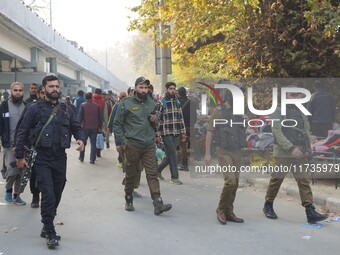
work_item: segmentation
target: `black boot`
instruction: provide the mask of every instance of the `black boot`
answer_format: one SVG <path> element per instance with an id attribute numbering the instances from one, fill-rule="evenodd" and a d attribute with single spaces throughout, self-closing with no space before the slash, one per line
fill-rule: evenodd
<path id="1" fill-rule="evenodd" d="M 99 159 L 101 156 L 101 150 L 100 149 L 96 149 L 96 155 Z"/>
<path id="2" fill-rule="evenodd" d="M 47 230 L 45 231 L 47 247 L 50 249 L 55 249 L 58 245 L 59 247 L 59 243 L 57 237 L 57 236 L 54 230 Z"/>
<path id="3" fill-rule="evenodd" d="M 264 205 L 263 211 L 266 217 L 272 219 L 277 219 L 278 217 L 275 212 L 273 208 L 273 202 L 270 202 L 266 201 Z"/>
<path id="4" fill-rule="evenodd" d="M 310 204 L 305 207 L 306 214 L 308 223 L 313 224 L 317 223 L 316 222 L 324 220 L 328 218 L 328 215 L 326 214 L 321 214 L 315 211 L 315 206 L 314 208 L 313 204 Z"/>
<path id="5" fill-rule="evenodd" d="M 163 202 L 161 198 L 159 197 L 153 200 L 154 209 L 154 213 L 155 215 L 159 215 L 164 212 L 169 211 L 172 207 L 172 205 L 170 204 L 163 204 Z"/>
<path id="6" fill-rule="evenodd" d="M 45 228 L 42 228 L 40 235 L 40 237 L 44 238 L 48 238 L 47 237 L 46 233 Z M 61 240 L 61 236 L 59 235 L 54 231 L 55 233 L 56 240 L 59 241 Z"/>
<path id="7" fill-rule="evenodd" d="M 133 200 L 133 196 L 131 195 L 126 195 L 125 198 L 126 201 L 125 206 L 125 210 L 128 211 L 134 211 Z"/>
<path id="8" fill-rule="evenodd" d="M 39 194 L 33 194 L 33 196 L 31 204 L 31 208 L 39 208 L 39 200 L 40 202 Z"/>

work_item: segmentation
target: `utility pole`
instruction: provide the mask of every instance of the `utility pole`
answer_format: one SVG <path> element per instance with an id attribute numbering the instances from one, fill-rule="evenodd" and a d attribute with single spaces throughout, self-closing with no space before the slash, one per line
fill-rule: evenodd
<path id="1" fill-rule="evenodd" d="M 163 45 L 161 45 L 160 48 L 160 52 L 161 72 L 161 83 L 160 87 L 161 91 L 161 95 L 163 95 L 165 91 L 165 85 L 167 81 L 167 65 L 166 52 L 167 54 L 166 47 Z M 162 8 L 164 5 L 164 0 L 159 0 L 159 7 L 160 25 L 159 23 L 160 29 L 160 36 L 161 44 L 165 43 L 164 42 L 164 24 L 162 20 Z"/>
<path id="2" fill-rule="evenodd" d="M 14 58 L 14 71 L 15 69 L 14 79 L 15 83 L 17 80 L 17 60 L 18 59 Z"/>
<path id="3" fill-rule="evenodd" d="M 49 5 L 50 9 L 49 7 L 50 11 L 50 25 L 52 28 L 52 0 L 50 0 L 49 3 L 50 7 Z"/>

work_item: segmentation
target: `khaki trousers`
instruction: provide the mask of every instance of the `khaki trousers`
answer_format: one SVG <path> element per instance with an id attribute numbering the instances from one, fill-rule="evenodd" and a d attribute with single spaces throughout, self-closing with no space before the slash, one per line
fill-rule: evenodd
<path id="1" fill-rule="evenodd" d="M 308 173 L 304 171 L 300 172 L 301 171 L 292 172 L 296 181 L 298 185 L 300 196 L 302 206 L 306 206 L 313 203 L 313 198 L 312 191 L 310 185 L 310 179 Z M 266 195 L 265 199 L 269 202 L 273 202 L 277 195 L 281 185 L 284 179 L 288 172 L 284 173 L 282 172 L 280 173 L 273 173 L 268 186 Z M 292 158 L 284 158 L 276 157 L 276 165 L 278 166 L 283 165 L 281 166 L 297 166 L 302 165 L 307 162 L 304 160 L 300 160 Z M 295 167 L 291 167 L 292 170 Z M 297 167 L 294 169 L 300 169 Z M 301 169 L 304 170 L 306 169 Z"/>
<path id="2" fill-rule="evenodd" d="M 217 154 L 218 162 L 221 167 L 226 166 L 224 167 L 232 166 L 236 166 L 237 172 L 223 172 L 224 180 L 224 185 L 220 197 L 219 203 L 217 208 L 223 212 L 228 216 L 234 213 L 233 211 L 234 207 L 233 206 L 236 196 L 236 192 L 238 187 L 239 181 L 239 171 L 242 160 L 242 156 L 241 151 L 231 151 L 225 150 L 217 146 Z"/>
<path id="3" fill-rule="evenodd" d="M 140 148 L 127 143 L 124 149 L 124 156 L 125 178 L 125 191 L 126 195 L 132 195 L 135 186 L 136 180 L 138 173 L 140 176 L 140 171 L 138 171 L 138 166 L 141 162 L 144 167 L 147 181 L 152 199 L 160 197 L 160 188 L 159 181 L 157 177 L 157 171 L 156 152 L 155 146 L 148 148 Z"/>

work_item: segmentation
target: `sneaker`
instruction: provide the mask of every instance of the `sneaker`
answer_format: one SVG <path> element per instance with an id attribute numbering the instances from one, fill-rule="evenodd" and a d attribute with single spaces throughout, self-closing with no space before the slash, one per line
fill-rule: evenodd
<path id="1" fill-rule="evenodd" d="M 164 180 L 164 178 L 159 171 L 158 173 L 157 171 L 157 178 L 160 180 Z"/>
<path id="2" fill-rule="evenodd" d="M 19 205 L 26 205 L 26 202 L 21 199 L 19 195 L 15 198 L 13 198 L 13 203 Z"/>
<path id="3" fill-rule="evenodd" d="M 118 163 L 117 166 L 119 168 L 123 168 L 123 163 Z"/>
<path id="4" fill-rule="evenodd" d="M 170 183 L 180 185 L 183 183 L 178 179 L 173 179 L 173 177 L 170 181 Z"/>
<path id="5" fill-rule="evenodd" d="M 5 201 L 8 203 L 12 203 L 13 199 L 12 198 L 12 193 L 6 192 L 5 197 Z"/>
<path id="6" fill-rule="evenodd" d="M 90 164 L 95 164 L 95 161 L 90 161 Z"/>

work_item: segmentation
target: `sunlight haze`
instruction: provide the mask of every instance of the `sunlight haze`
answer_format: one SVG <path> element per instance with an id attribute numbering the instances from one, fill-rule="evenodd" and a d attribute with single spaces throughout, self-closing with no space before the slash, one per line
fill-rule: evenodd
<path id="1" fill-rule="evenodd" d="M 118 41 L 120 42 L 128 40 L 135 32 L 128 32 L 127 28 L 129 21 L 127 17 L 133 14 L 126 8 L 135 6 L 139 4 L 141 0 L 130 0 L 126 1 L 116 0 L 98 0 L 94 1 L 72 0 L 51 0 L 52 6 L 52 26 L 55 29 L 68 40 L 76 41 L 78 45 L 84 47 L 84 50 L 103 50 Z M 36 11 L 38 15 L 45 19 L 47 23 L 50 23 L 50 15 L 49 4 L 50 0 L 37 0 L 34 5 L 44 7 Z M 25 4 L 30 4 L 32 0 L 25 0 Z"/>

